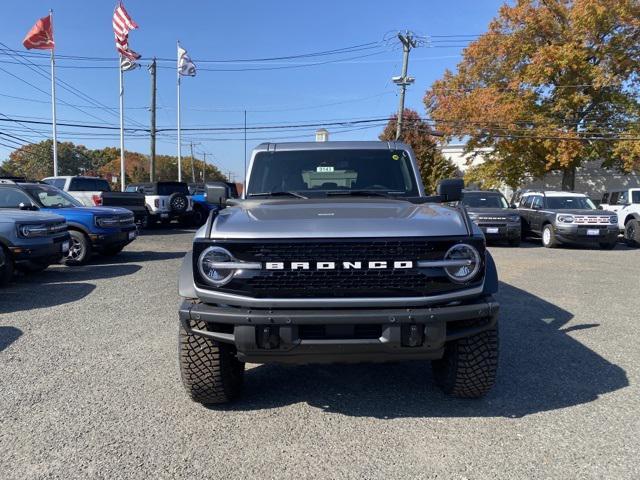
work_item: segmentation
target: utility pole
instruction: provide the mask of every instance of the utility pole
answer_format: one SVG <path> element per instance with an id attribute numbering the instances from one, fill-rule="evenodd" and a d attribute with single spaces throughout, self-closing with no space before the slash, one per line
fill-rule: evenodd
<path id="1" fill-rule="evenodd" d="M 150 182 L 155 182 L 156 152 L 156 104 L 157 82 L 157 74 L 156 76 L 157 69 L 156 58 L 154 57 L 149 68 L 151 75 L 151 105 L 150 109 L 151 113 L 150 138 L 150 167 L 149 172 Z"/>
<path id="2" fill-rule="evenodd" d="M 392 79 L 394 83 L 400 87 L 400 94 L 399 107 L 397 117 L 396 140 L 399 140 L 402 132 L 402 124 L 405 99 L 406 87 L 412 84 L 415 80 L 414 78 L 407 76 L 410 49 L 417 47 L 417 43 L 412 33 L 408 31 L 403 34 L 398 32 L 398 37 L 403 46 L 403 59 L 402 72 L 401 76 L 393 77 Z"/>
<path id="3" fill-rule="evenodd" d="M 194 143 L 192 142 L 190 143 L 191 151 L 191 164 L 192 182 L 196 184 L 195 171 L 195 165 L 194 147 Z"/>
<path id="4" fill-rule="evenodd" d="M 206 183 L 206 168 L 207 164 L 206 163 L 206 159 L 207 153 L 205 152 L 202 153 L 203 157 L 203 161 L 202 178 L 203 183 Z"/>

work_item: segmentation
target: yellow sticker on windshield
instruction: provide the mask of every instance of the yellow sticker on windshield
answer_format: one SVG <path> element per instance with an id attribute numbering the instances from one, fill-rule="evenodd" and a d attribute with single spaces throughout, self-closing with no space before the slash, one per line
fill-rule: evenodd
<path id="1" fill-rule="evenodd" d="M 392 157 L 393 160 L 399 160 L 400 158 L 400 156 L 396 154 L 393 154 Z"/>

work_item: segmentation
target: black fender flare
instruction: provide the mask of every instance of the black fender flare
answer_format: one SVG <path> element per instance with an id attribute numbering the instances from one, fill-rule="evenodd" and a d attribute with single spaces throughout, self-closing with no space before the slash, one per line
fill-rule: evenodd
<path id="1" fill-rule="evenodd" d="M 188 251 L 183 259 L 179 273 L 178 286 L 179 295 L 184 298 L 198 298 L 195 289 L 194 282 L 192 256 L 194 252 Z"/>
<path id="2" fill-rule="evenodd" d="M 75 222 L 71 222 L 67 221 L 68 230 L 77 230 L 83 233 L 88 236 L 89 234 L 90 236 L 90 231 L 83 225 L 79 223 Z"/>
<path id="3" fill-rule="evenodd" d="M 499 283 L 497 269 L 495 262 L 490 252 L 486 251 L 485 254 L 485 265 L 486 263 L 485 279 L 483 289 L 483 294 L 488 295 L 497 294 L 499 287 Z"/>

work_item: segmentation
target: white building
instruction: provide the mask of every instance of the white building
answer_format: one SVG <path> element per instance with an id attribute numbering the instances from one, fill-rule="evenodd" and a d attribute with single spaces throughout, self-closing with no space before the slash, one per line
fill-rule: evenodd
<path id="1" fill-rule="evenodd" d="M 640 172 L 634 172 L 627 174 L 621 173 L 614 169 L 601 168 L 601 161 L 591 161 L 576 169 L 575 191 L 585 193 L 595 200 L 599 200 L 604 192 L 608 190 L 621 188 L 640 187 Z M 485 161 L 483 154 L 490 152 L 490 148 L 479 149 L 473 154 L 464 154 L 465 146 L 462 142 L 443 146 L 442 152 L 462 173 L 471 166 L 479 165 Z M 531 179 L 523 183 L 522 188 L 536 188 L 552 190 L 561 190 L 562 172 L 553 172 L 545 175 L 542 179 Z M 511 194 L 510 189 L 504 188 L 505 194 Z"/>

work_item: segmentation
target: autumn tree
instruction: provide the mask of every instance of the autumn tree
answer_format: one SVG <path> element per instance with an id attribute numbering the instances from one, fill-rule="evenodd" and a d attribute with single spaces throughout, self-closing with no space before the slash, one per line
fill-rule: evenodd
<path id="1" fill-rule="evenodd" d="M 498 180 L 516 188 L 527 176 L 539 177 L 550 171 L 563 172 L 562 188 L 570 190 L 575 187 L 575 169 L 587 160 L 600 160 L 603 166 L 629 171 L 640 166 L 640 150 L 637 127 L 639 118 L 640 4 L 639 0 L 518 0 L 512 5 L 504 5 L 486 33 L 470 44 L 465 50 L 456 72 L 447 71 L 427 92 L 424 100 L 430 117 L 436 122 L 436 128 L 449 137 L 467 137 L 467 152 L 482 147 L 490 147 L 493 151 L 485 156 L 490 165 L 476 167 L 472 173 L 478 178 L 493 181 Z"/>
<path id="2" fill-rule="evenodd" d="M 457 168 L 446 158 L 441 153 L 432 135 L 432 131 L 429 126 L 415 110 L 405 109 L 403 115 L 403 122 L 400 140 L 410 145 L 415 153 L 420 171 L 421 177 L 427 192 L 435 192 L 438 182 L 442 179 L 458 175 Z M 385 141 L 395 140 L 396 133 L 397 117 L 392 116 L 378 139 Z"/>
<path id="3" fill-rule="evenodd" d="M 60 175 L 80 175 L 101 176 L 109 179 L 120 176 L 120 149 L 112 147 L 90 150 L 81 145 L 76 145 L 70 142 L 58 142 L 58 163 Z M 12 152 L 7 160 L 0 167 L 3 174 L 25 177 L 38 180 L 53 175 L 52 140 L 46 140 L 39 143 L 26 145 Z M 135 152 L 125 151 L 126 183 L 149 182 L 149 159 L 147 155 Z M 156 176 L 158 180 L 177 180 L 178 175 L 177 164 L 177 157 L 173 156 L 159 155 L 156 159 Z M 203 173 L 206 180 L 225 180 L 224 176 L 216 166 L 207 163 L 206 168 L 204 162 L 196 159 L 194 165 L 197 180 L 201 180 Z M 191 179 L 191 157 L 184 157 L 182 163 L 182 178 Z M 114 184 L 114 188 L 118 188 L 118 184 Z"/>

